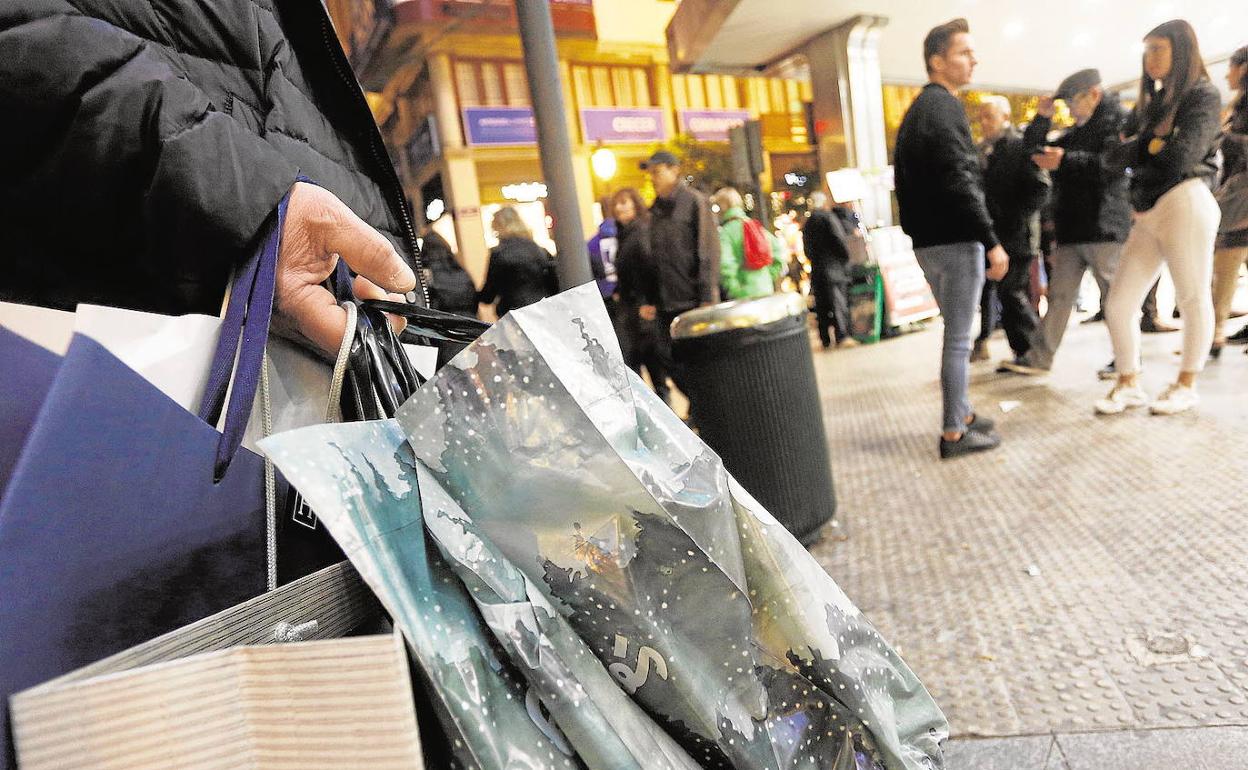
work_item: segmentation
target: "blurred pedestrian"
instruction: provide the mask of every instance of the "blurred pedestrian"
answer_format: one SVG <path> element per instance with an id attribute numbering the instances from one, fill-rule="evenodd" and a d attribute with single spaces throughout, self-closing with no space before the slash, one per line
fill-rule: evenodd
<path id="1" fill-rule="evenodd" d="M 1115 145 L 1126 114 L 1117 95 L 1104 90 L 1099 70 L 1083 69 L 1062 80 L 1052 97 L 1041 97 L 1037 113 L 1024 133 L 1024 144 L 1033 150 L 1033 163 L 1051 174 L 1053 188 L 1052 211 L 1056 238 L 1048 280 L 1047 309 L 1027 355 L 1002 364 L 1003 369 L 1025 374 L 1047 373 L 1066 332 L 1071 313 L 1077 303 L 1083 276 L 1090 267 L 1105 302 L 1120 260 L 1122 246 L 1132 227 L 1126 174 L 1120 169 L 1110 169 L 1103 161 L 1103 153 Z M 1051 143 L 1047 141 L 1058 99 L 1066 102 L 1076 124 Z"/>
<path id="2" fill-rule="evenodd" d="M 512 310 L 532 304 L 556 293 L 558 289 L 554 261 L 550 253 L 534 242 L 531 232 L 514 207 L 504 206 L 495 213 L 491 221 L 491 226 L 500 243 L 490 251 L 485 283 L 478 295 L 479 304 L 497 304 L 495 310 L 500 318 Z"/>
<path id="3" fill-rule="evenodd" d="M 666 403 L 670 403 L 670 391 L 663 351 L 664 338 L 658 327 L 658 270 L 651 248 L 649 229 L 649 212 L 637 189 L 624 187 L 613 194 L 609 205 L 616 222 L 618 245 L 616 263 L 618 279 L 617 294 L 624 322 L 625 334 L 629 341 L 624 353 L 626 364 L 640 375 L 644 366 L 655 393 Z"/>
<path id="4" fill-rule="evenodd" d="M 830 198 L 820 190 L 811 194 L 811 210 L 802 230 L 804 251 L 810 266 L 811 292 L 814 296 L 816 325 L 823 348 L 828 350 L 834 343 L 839 347 L 852 347 L 858 344 L 851 335 L 851 319 L 849 305 L 849 288 L 851 280 L 849 237 L 841 217 L 829 209 Z"/>
<path id="5" fill-rule="evenodd" d="M 448 242 L 432 228 L 424 234 L 421 251 L 429 279 L 427 283 L 432 308 L 475 318 L 478 312 L 477 293 L 471 278 L 459 263 Z"/>
<path id="6" fill-rule="evenodd" d="M 1248 258 L 1248 227 L 1241 227 L 1234 220 L 1233 206 L 1237 201 L 1240 212 L 1248 205 L 1248 184 L 1243 183 L 1248 177 L 1248 45 L 1236 50 L 1229 62 L 1227 77 L 1228 87 L 1237 94 L 1225 118 L 1220 146 L 1223 157 L 1220 194 L 1227 202 L 1222 211 L 1223 218 L 1215 244 L 1213 290 L 1215 313 L 1215 337 L 1210 353 L 1213 358 L 1218 358 L 1226 341 L 1224 326 L 1230 314 L 1232 301 L 1237 287 L 1241 267 Z M 1230 179 L 1241 174 L 1237 184 Z"/>
<path id="7" fill-rule="evenodd" d="M 1032 265 L 1040 250 L 1040 211 L 1048 197 L 1050 182 L 1048 174 L 1031 162 L 1029 152 L 1020 132 L 1011 123 L 1010 102 L 1004 96 L 988 96 L 980 104 L 979 122 L 983 138 L 985 198 L 995 231 L 1010 258 L 1008 271 L 1001 281 L 986 281 L 981 300 L 980 333 L 972 353 L 972 360 L 987 360 L 986 342 L 997 324 L 995 310 L 1000 309 L 1000 324 L 1004 329 L 1015 359 L 1021 358 L 1030 350 L 1032 337 L 1039 324 L 1039 319 L 1029 300 Z M 982 357 L 977 358 L 976 351 L 983 351 Z"/>
<path id="8" fill-rule="evenodd" d="M 727 300 L 737 300 L 766 296 L 774 293 L 776 283 L 786 266 L 787 250 L 779 238 L 764 225 L 745 214 L 743 197 L 734 187 L 723 187 L 712 196 L 712 203 L 719 208 L 720 272 L 720 284 Z"/>
<path id="9" fill-rule="evenodd" d="M 1150 405 L 1153 414 L 1173 414 L 1189 410 L 1199 404 L 1194 381 L 1204 365 L 1213 338 L 1214 314 L 1210 289 L 1214 246 L 1221 212 L 1209 188 L 1217 170 L 1217 140 L 1220 123 L 1221 96 L 1206 72 L 1194 30 L 1186 20 L 1172 20 L 1156 27 L 1146 35 L 1139 99 L 1123 133 L 1129 137 L 1116 154 L 1131 168 L 1130 195 L 1136 221 L 1123 250 L 1122 260 L 1104 307 L 1118 367 L 1118 380 L 1108 395 L 1094 404 L 1098 414 L 1114 414 L 1148 404 L 1149 398 L 1138 383 L 1140 333 L 1136 317 L 1140 304 L 1165 263 L 1169 267 L 1184 322 L 1181 369 L 1177 380 Z"/>
<path id="10" fill-rule="evenodd" d="M 627 337 L 623 314 L 618 297 L 618 272 L 617 268 L 618 248 L 617 223 L 610 211 L 611 206 L 609 198 L 603 202 L 604 218 L 595 234 L 587 243 L 587 250 L 592 274 L 598 287 L 626 361 L 631 357 L 628 348 L 632 341 Z"/>
<path id="11" fill-rule="evenodd" d="M 895 180 L 902 227 L 914 242 L 915 252 L 945 321 L 941 373 L 943 420 L 939 449 L 942 459 L 993 449 L 1001 443 L 989 419 L 975 415 L 968 396 L 969 360 L 975 312 L 985 278 L 1000 280 L 1008 273 L 1009 257 L 997 237 L 984 199 L 982 170 L 965 111 L 956 94 L 970 82 L 977 62 L 966 19 L 955 19 L 932 29 L 924 39 L 923 54 L 930 80 L 906 113 L 899 130 L 895 152 Z"/>
<path id="12" fill-rule="evenodd" d="M 681 387 L 682 374 L 672 357 L 670 330 L 672 322 L 679 314 L 697 307 L 715 304 L 719 299 L 719 275 L 720 245 L 717 226 L 706 196 L 688 186 L 683 177 L 679 160 L 671 152 L 659 150 L 641 165 L 649 174 L 657 196 L 651 207 L 650 231 L 651 251 L 656 260 L 658 283 L 656 314 L 662 339 L 661 348 L 665 366 L 676 385 L 688 396 L 687 388 Z"/>

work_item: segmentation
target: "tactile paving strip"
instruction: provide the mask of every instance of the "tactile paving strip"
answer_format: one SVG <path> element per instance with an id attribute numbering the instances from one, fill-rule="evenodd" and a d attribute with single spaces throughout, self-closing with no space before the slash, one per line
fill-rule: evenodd
<path id="1" fill-rule="evenodd" d="M 1205 406 L 1199 413 L 1160 419 L 1138 412 L 1111 419 L 1093 417 L 1091 403 L 1108 389 L 1091 374 L 1104 363 L 1105 333 L 1101 326 L 1071 327 L 1053 375 L 1043 380 L 995 375 L 985 364 L 975 368 L 971 393 L 980 411 L 996 419 L 1006 443 L 995 452 L 943 463 L 937 460 L 939 328 L 868 347 L 816 355 L 840 509 L 838 527 L 828 528 L 813 552 L 914 668 L 950 718 L 955 736 L 1248 724 L 1248 514 L 1248 403 L 1237 397 L 1248 378 L 1248 356 L 1228 356 L 1205 380 Z M 1155 393 L 1174 369 L 1178 335 L 1146 338 L 1145 384 Z M 1011 400 L 1021 403 L 1006 415 L 997 405 Z"/>

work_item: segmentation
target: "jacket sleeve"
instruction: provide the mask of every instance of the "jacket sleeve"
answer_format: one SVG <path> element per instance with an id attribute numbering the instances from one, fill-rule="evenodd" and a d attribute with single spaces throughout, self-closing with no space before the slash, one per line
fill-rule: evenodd
<path id="1" fill-rule="evenodd" d="M 0 5 L 0 113 L 11 117 L 0 128 L 0 168 L 28 170 L 21 193 L 54 196 L 68 221 L 109 222 L 144 233 L 150 254 L 171 260 L 217 260 L 224 270 L 243 255 L 246 247 L 294 181 L 298 169 L 264 141 L 222 111 L 178 70 L 175 57 L 143 38 L 111 23 L 89 2 L 68 3 L 63 0 L 15 0 Z M 168 36 L 149 4 L 127 10 L 126 20 L 158 40 Z M 119 270 L 142 268 L 137 264 L 117 266 Z"/>
<path id="2" fill-rule="evenodd" d="M 966 121 L 959 104 L 951 102 L 948 106 L 941 105 L 941 114 L 935 116 L 932 128 L 934 135 L 933 172 L 940 177 L 940 188 L 950 199 L 954 209 L 961 212 L 971 230 L 988 251 L 999 244 L 986 204 L 983 189 L 982 173 L 979 166 L 979 157 L 967 130 L 959 130 L 959 123 Z"/>
<path id="3" fill-rule="evenodd" d="M 1027 149 L 1044 146 L 1047 142 L 1047 136 L 1052 124 L 1051 118 L 1045 117 L 1038 114 L 1033 117 L 1031 122 L 1025 130 L 1023 136 L 1024 145 Z"/>
<path id="4" fill-rule="evenodd" d="M 722 248 L 717 226 L 708 200 L 701 195 L 697 195 L 698 216 L 697 214 L 698 230 L 697 246 L 698 250 L 698 285 L 699 301 L 703 304 L 710 304 L 719 301 L 720 263 Z"/>
<path id="5" fill-rule="evenodd" d="M 1031 161 L 1026 141 L 1016 147 L 1017 159 L 1015 172 L 1013 176 L 1015 187 L 1015 198 L 1018 202 L 1019 210 L 1030 214 L 1037 212 L 1043 207 L 1047 200 L 1051 186 L 1050 174 Z"/>
<path id="6" fill-rule="evenodd" d="M 1219 111 L 1221 106 L 1219 93 L 1212 86 L 1202 87 L 1190 89 L 1181 101 L 1175 114 L 1174 129 L 1164 148 L 1148 163 L 1160 177 L 1179 178 L 1208 155 L 1220 131 Z M 1141 137 L 1141 141 L 1148 141 L 1153 137 Z"/>
<path id="7" fill-rule="evenodd" d="M 601 251 L 601 235 L 596 235 L 587 242 L 587 250 L 592 276 L 595 281 L 604 281 L 606 276 Z"/>
<path id="8" fill-rule="evenodd" d="M 741 296 L 741 286 L 740 273 L 743 259 L 737 255 L 738 248 L 743 248 L 743 223 L 738 220 L 731 220 L 724 223 L 719 229 L 718 233 L 720 249 L 719 263 L 720 267 L 719 282 L 727 296 L 723 299 L 735 299 Z"/>

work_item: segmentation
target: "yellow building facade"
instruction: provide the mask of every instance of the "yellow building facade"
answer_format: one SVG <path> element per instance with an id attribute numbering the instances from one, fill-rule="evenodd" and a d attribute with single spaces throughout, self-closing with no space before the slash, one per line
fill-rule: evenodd
<path id="1" fill-rule="evenodd" d="M 521 211 L 538 240 L 553 251 L 543 199 L 543 178 L 532 126 L 527 79 L 512 4 L 498 0 L 411 0 L 391 8 L 354 0 L 330 0 L 330 10 L 394 158 L 418 221 L 436 220 L 435 228 L 454 243 L 465 267 L 479 284 L 483 277 L 489 248 L 494 242 L 488 220 L 501 205 L 512 205 Z M 816 160 L 808 136 L 809 83 L 797 79 L 670 74 L 665 31 L 676 4 L 665 0 L 553 0 L 552 11 L 581 218 L 589 237 L 602 217 L 598 201 L 615 189 L 630 186 L 648 191 L 648 181 L 638 166 L 655 148 L 682 136 L 726 144 L 728 127 L 747 119 L 761 120 L 767 163 L 763 186 L 781 187 L 789 169 L 813 169 Z"/>

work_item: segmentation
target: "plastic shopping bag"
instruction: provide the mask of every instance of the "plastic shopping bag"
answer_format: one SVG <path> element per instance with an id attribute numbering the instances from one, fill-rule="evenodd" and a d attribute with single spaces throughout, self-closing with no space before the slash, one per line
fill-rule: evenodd
<path id="1" fill-rule="evenodd" d="M 718 457 L 681 423 L 624 364 L 605 309 L 592 284 L 511 313 L 444 368 L 404 405 L 397 416 L 415 452 L 478 527 L 566 618 L 622 686 L 706 767 L 925 770 L 942 766 L 940 743 L 947 735 L 947 721 L 917 679 L 806 551 L 730 479 Z"/>

